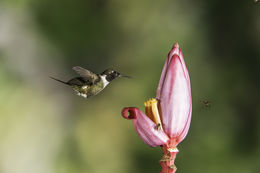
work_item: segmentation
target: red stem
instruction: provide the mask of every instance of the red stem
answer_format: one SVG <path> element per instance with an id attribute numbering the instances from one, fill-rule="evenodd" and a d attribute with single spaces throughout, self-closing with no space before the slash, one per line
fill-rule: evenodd
<path id="1" fill-rule="evenodd" d="M 169 146 L 164 145 L 161 147 L 163 151 L 163 156 L 161 160 L 160 159 L 160 164 L 162 168 L 162 169 L 160 173 L 175 173 L 175 172 L 177 169 L 175 165 L 174 164 L 175 159 L 178 152 L 170 152 L 169 150 Z"/>

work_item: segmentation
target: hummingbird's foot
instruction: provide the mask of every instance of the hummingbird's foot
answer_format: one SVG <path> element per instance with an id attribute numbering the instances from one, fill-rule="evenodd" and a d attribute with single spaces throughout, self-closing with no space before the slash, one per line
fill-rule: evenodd
<path id="1" fill-rule="evenodd" d="M 82 92 L 81 96 L 85 98 L 87 98 L 87 94 L 83 94 Z"/>
<path id="2" fill-rule="evenodd" d="M 87 94 L 81 93 L 77 91 L 76 90 L 76 94 L 79 96 L 83 96 L 81 97 L 87 98 Z"/>

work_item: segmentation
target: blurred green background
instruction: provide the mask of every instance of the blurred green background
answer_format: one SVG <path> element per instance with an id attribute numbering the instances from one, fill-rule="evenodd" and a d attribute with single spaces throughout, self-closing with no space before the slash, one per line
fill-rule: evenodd
<path id="1" fill-rule="evenodd" d="M 151 148 L 144 144 L 135 132 L 132 123 L 122 118 L 120 112 L 123 107 L 136 106 L 143 109 L 143 102 L 154 96 L 165 59 L 173 44 L 177 41 L 183 50 L 186 63 L 190 72 L 193 101 L 193 115 L 189 134 L 179 146 L 180 151 L 176 160 L 179 173 L 260 173 L 260 83 L 259 76 L 260 54 L 260 4 L 250 0 L 227 1 L 207 0 L 190 1 L 186 0 L 178 1 L 164 0 L 160 1 L 136 0 L 129 1 L 113 0 L 0 0 L 0 173 L 145 173 L 159 173 L 161 153 L 160 147 Z M 124 74 L 133 76 L 133 79 L 118 79 L 97 96 L 86 100 L 78 96 L 68 87 L 49 79 L 50 75 L 66 81 L 76 75 L 70 68 L 78 64 L 98 74 L 108 67 L 112 67 Z M 211 102 L 211 108 L 205 107 L 199 100 L 207 100 Z"/>

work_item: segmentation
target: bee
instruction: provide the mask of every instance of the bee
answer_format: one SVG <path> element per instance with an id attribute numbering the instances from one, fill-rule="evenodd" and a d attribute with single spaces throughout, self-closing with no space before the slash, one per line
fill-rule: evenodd
<path id="1" fill-rule="evenodd" d="M 211 102 L 207 100 L 200 100 L 200 101 L 206 108 L 210 108 L 211 106 Z"/>

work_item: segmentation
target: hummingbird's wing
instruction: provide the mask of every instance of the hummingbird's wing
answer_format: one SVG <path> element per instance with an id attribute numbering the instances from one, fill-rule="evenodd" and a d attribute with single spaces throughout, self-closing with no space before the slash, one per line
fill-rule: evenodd
<path id="1" fill-rule="evenodd" d="M 80 87 L 86 84 L 85 80 L 81 77 L 78 77 L 74 78 L 68 81 L 67 84 L 71 86 L 79 86 Z"/>
<path id="2" fill-rule="evenodd" d="M 86 82 L 89 82 L 93 84 L 94 83 L 98 80 L 99 80 L 99 76 L 92 72 L 79 66 L 76 66 L 72 68 L 75 72 L 79 74 Z"/>

